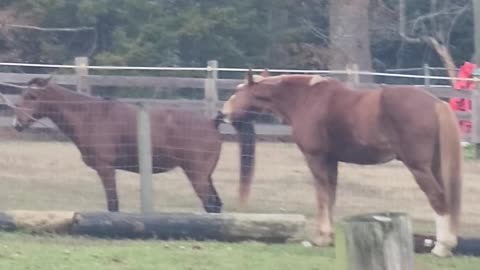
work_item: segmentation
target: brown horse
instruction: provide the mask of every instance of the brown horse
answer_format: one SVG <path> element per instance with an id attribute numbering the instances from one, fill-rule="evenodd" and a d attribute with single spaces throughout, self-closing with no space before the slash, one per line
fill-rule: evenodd
<path id="1" fill-rule="evenodd" d="M 318 234 L 314 242 L 318 245 L 328 245 L 333 243 L 333 227 L 332 222 L 333 208 L 336 197 L 338 162 L 362 164 L 380 164 L 396 159 L 401 160 L 411 172 L 420 188 L 426 195 L 436 214 L 436 229 L 437 243 L 432 252 L 439 256 L 447 256 L 456 245 L 461 205 L 461 176 L 462 152 L 460 134 L 455 115 L 447 104 L 424 91 L 418 90 L 413 87 L 397 86 L 382 86 L 366 91 L 350 89 L 343 83 L 335 79 L 321 76 L 300 75 L 258 76 L 248 72 L 246 81 L 238 86 L 235 93 L 224 105 L 223 112 L 226 116 L 226 120 L 234 121 L 265 110 L 279 115 L 291 125 L 294 140 L 304 156 L 315 179 L 318 208 Z"/>
<path id="2" fill-rule="evenodd" d="M 30 81 L 15 110 L 14 128 L 19 131 L 29 126 L 38 119 L 45 117 L 51 119 L 62 132 L 70 138 L 80 151 L 84 163 L 95 170 L 102 181 L 109 211 L 119 211 L 119 204 L 116 186 L 115 170 L 119 169 L 139 173 L 136 127 L 137 123 L 137 109 L 135 105 L 83 95 L 69 90 L 51 82 L 47 79 L 35 78 Z M 152 147 L 152 173 L 166 172 L 178 167 L 182 168 L 207 212 L 221 212 L 222 202 L 212 182 L 211 176 L 219 159 L 221 147 L 221 139 L 217 128 L 222 119 L 208 120 L 200 114 L 188 111 L 170 109 L 150 108 Z M 242 156 L 241 161 L 241 186 L 248 184 L 252 177 L 254 144 L 248 142 L 254 137 L 253 124 L 237 122 L 234 126 L 240 134 Z"/>

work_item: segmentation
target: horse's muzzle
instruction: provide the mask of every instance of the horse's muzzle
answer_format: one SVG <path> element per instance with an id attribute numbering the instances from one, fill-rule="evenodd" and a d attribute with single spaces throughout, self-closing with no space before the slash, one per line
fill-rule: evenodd
<path id="1" fill-rule="evenodd" d="M 13 122 L 12 123 L 13 128 L 17 131 L 20 132 L 24 130 L 24 126 L 16 119 L 18 118 L 14 118 Z"/>
<path id="2" fill-rule="evenodd" d="M 21 125 L 18 124 L 13 126 L 16 131 L 20 132 L 24 130 L 24 127 Z"/>

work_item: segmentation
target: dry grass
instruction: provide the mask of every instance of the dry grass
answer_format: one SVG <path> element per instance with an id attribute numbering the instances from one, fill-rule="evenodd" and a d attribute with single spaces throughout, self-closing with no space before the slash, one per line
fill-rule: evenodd
<path id="1" fill-rule="evenodd" d="M 60 210 L 85 211 L 105 210 L 105 200 L 100 181 L 95 172 L 82 163 L 78 150 L 70 143 L 11 140 L 0 142 L 0 203 L 3 209 Z M 384 165 L 370 166 L 340 165 L 339 190 L 336 212 L 337 217 L 375 211 L 407 211 L 419 224 L 432 220 L 432 212 L 423 193 L 419 190 L 409 172 L 398 161 Z M 315 212 L 314 192 L 311 175 L 300 153 L 294 144 L 272 143 L 260 143 L 257 150 L 258 156 L 256 174 L 249 206 L 247 212 L 278 212 L 303 213 L 311 217 Z M 155 199 L 155 209 L 161 211 L 203 211 L 187 179 L 179 169 L 168 173 L 154 175 Z M 214 182 L 225 205 L 225 211 L 237 211 L 237 193 L 239 174 L 238 149 L 235 143 L 224 143 L 221 158 L 214 175 Z M 480 172 L 480 162 L 466 161 L 464 168 L 465 175 L 464 194 L 464 234 L 472 234 L 476 224 L 480 224 L 480 206 L 478 202 L 480 191 L 480 182 L 476 182 L 476 177 Z M 117 171 L 121 211 L 139 211 L 139 178 L 137 174 Z"/>

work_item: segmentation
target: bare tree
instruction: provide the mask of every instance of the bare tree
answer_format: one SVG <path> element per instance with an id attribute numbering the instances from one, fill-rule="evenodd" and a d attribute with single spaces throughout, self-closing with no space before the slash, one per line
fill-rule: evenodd
<path id="1" fill-rule="evenodd" d="M 398 0 L 398 32 L 403 40 L 410 43 L 423 43 L 428 45 L 437 53 L 448 72 L 449 78 L 456 78 L 456 66 L 453 58 L 450 52 L 450 37 L 452 30 L 455 26 L 457 20 L 471 8 L 471 0 L 459 0 L 455 1 L 447 0 L 430 0 L 429 7 L 429 12 L 425 14 L 419 15 L 412 19 L 408 19 L 407 14 L 406 0 Z"/>

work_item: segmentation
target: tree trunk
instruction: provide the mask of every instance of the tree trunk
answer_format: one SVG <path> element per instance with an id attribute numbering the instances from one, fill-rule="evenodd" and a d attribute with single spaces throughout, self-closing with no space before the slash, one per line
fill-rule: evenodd
<path id="1" fill-rule="evenodd" d="M 454 78 L 456 78 L 457 77 L 456 72 L 456 66 L 452 57 L 448 49 L 445 45 L 439 43 L 436 39 L 429 37 L 430 38 L 426 38 L 428 44 L 436 51 L 440 58 L 444 66 L 447 70 L 447 75 L 451 78 L 450 82 L 452 86 L 453 86 L 455 82 Z"/>
<path id="2" fill-rule="evenodd" d="M 330 0 L 329 6 L 330 8 L 329 14 L 330 30 L 330 48 L 331 52 L 330 69 L 335 70 L 345 70 L 347 64 L 358 64 L 359 70 L 368 71 L 372 71 L 372 64 L 370 48 L 369 21 L 369 0 Z M 360 82 L 372 82 L 371 76 L 360 76 Z"/>

